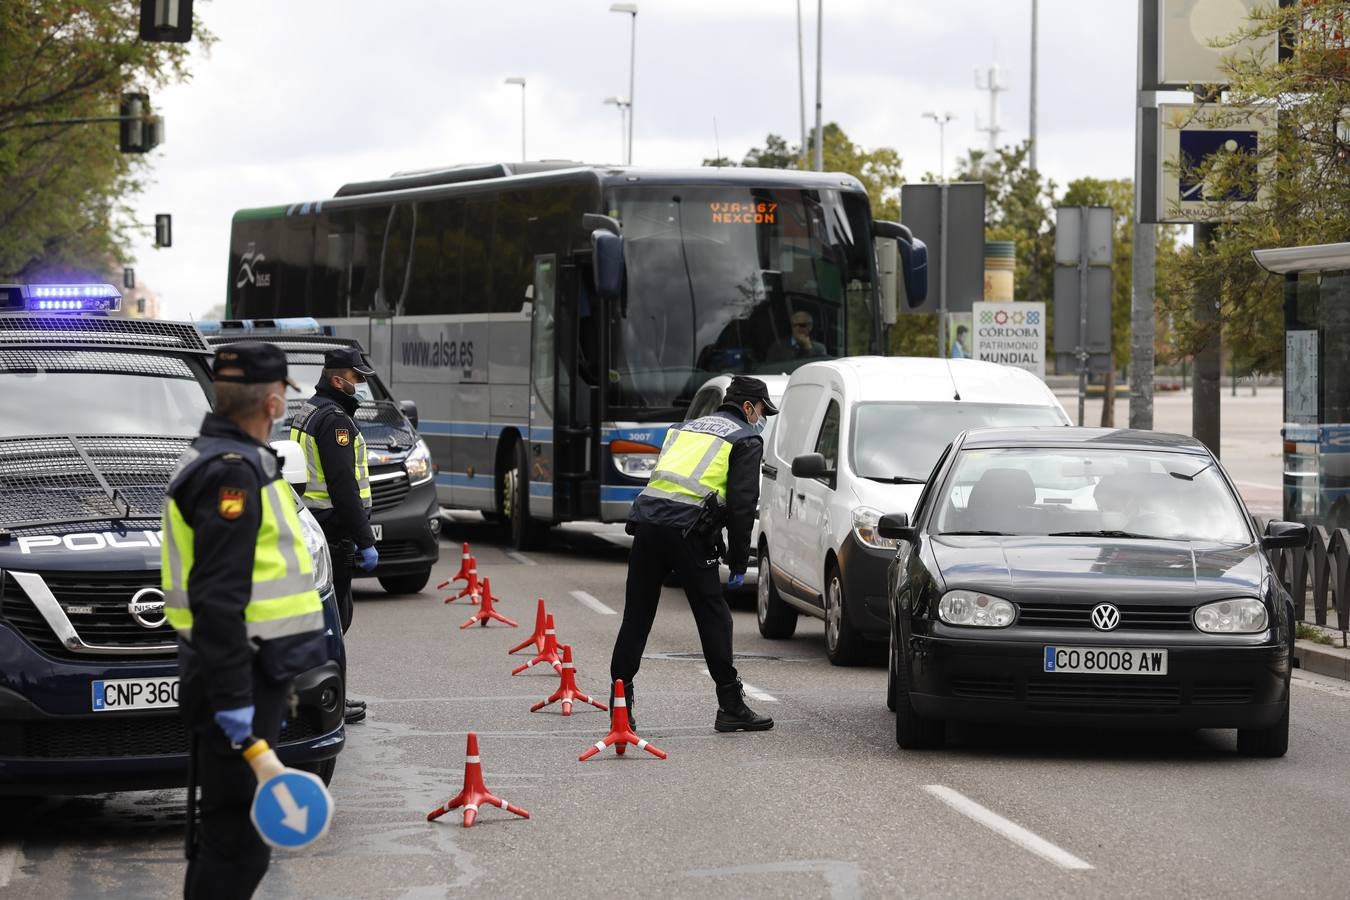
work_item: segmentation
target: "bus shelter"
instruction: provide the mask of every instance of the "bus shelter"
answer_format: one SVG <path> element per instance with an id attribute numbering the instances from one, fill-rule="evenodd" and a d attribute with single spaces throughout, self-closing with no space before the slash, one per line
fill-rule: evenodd
<path id="1" fill-rule="evenodd" d="M 1285 349 L 1283 424 L 1283 518 L 1334 529 L 1350 527 L 1350 242 L 1309 246 L 1258 250 L 1252 255 L 1265 270 L 1285 276 L 1283 304 Z"/>

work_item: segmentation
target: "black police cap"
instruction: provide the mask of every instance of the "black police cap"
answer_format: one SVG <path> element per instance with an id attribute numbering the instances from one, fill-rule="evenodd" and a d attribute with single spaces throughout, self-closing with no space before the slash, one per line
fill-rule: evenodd
<path id="1" fill-rule="evenodd" d="M 727 401 L 738 404 L 748 401 L 753 402 L 762 402 L 764 409 L 764 413 L 769 416 L 776 415 L 779 411 L 770 399 L 767 387 L 762 380 L 749 376 L 735 375 L 732 379 L 725 396 Z"/>
<path id="2" fill-rule="evenodd" d="M 370 376 L 375 374 L 375 370 L 366 362 L 360 350 L 354 347 L 341 347 L 326 351 L 324 357 L 324 369 L 350 369 L 364 376 Z"/>
<path id="3" fill-rule="evenodd" d="M 286 356 L 280 348 L 270 343 L 254 341 L 247 341 L 220 346 L 216 351 L 213 363 L 213 377 L 216 382 L 224 382 L 250 384 L 284 382 L 293 389 L 299 390 L 298 386 L 289 378 Z"/>

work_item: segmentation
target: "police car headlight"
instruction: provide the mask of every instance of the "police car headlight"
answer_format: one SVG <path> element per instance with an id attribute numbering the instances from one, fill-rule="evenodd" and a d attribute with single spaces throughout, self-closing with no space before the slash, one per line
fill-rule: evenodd
<path id="1" fill-rule="evenodd" d="M 412 485 L 418 485 L 430 481 L 434 474 L 434 469 L 430 452 L 424 441 L 419 439 L 415 446 L 404 461 L 404 465 Z"/>
<path id="2" fill-rule="evenodd" d="M 882 514 L 876 509 L 865 507 L 858 507 L 852 512 L 853 531 L 856 538 L 865 545 L 877 549 L 892 550 L 897 548 L 898 543 L 895 539 L 883 538 L 877 532 L 878 525 Z"/>
<path id="3" fill-rule="evenodd" d="M 309 510 L 300 503 L 298 510 L 304 540 L 313 560 L 315 589 L 322 595 L 332 584 L 332 566 L 327 541 L 321 528 Z"/>
<path id="4" fill-rule="evenodd" d="M 1230 599 L 1211 603 L 1198 607 L 1193 614 L 1193 621 L 1198 630 L 1208 633 L 1258 633 L 1266 630 L 1268 622 L 1267 612 L 1263 603 L 1255 599 Z"/>
<path id="5" fill-rule="evenodd" d="M 1012 624 L 1016 616 L 1014 607 L 1009 601 L 979 592 L 963 590 L 954 590 L 946 593 L 941 599 L 938 609 L 939 619 L 948 624 L 975 627 L 1006 627 Z"/>

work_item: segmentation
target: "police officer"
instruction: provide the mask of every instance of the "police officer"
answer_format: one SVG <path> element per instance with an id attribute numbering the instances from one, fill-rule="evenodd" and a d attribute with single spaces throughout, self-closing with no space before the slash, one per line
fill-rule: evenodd
<path id="1" fill-rule="evenodd" d="M 200 843 L 190 848 L 184 895 L 189 898 L 249 898 L 267 870 L 271 853 L 252 827 L 249 812 L 257 781 L 239 751 L 252 735 L 276 745 L 291 695 L 291 679 L 325 660 L 323 609 L 314 585 L 314 564 L 304 541 L 291 489 L 281 478 L 277 456 L 265 442 L 286 411 L 287 364 L 283 352 L 273 345 L 255 342 L 230 345 L 217 351 L 213 366 L 216 389 L 215 412 L 205 416 L 199 435 L 181 459 L 170 483 L 162 525 L 162 583 L 166 599 L 166 617 L 179 636 L 180 708 L 193 734 L 193 766 L 201 791 Z"/>
<path id="2" fill-rule="evenodd" d="M 630 719 L 634 715 L 633 683 L 654 619 L 663 581 L 672 570 L 679 576 L 695 619 L 708 669 L 715 682 L 719 707 L 714 726 L 718 732 L 770 730 L 773 719 L 756 713 L 745 704 L 742 685 L 732 661 L 732 619 L 720 585 L 716 544 L 720 539 L 720 521 L 714 529 L 699 528 L 700 512 L 709 494 L 714 495 L 728 535 L 726 561 L 731 573 L 728 586 L 734 589 L 743 585 L 750 549 L 750 537 L 757 510 L 765 417 L 777 414 L 762 380 L 736 375 L 727 391 L 724 402 L 714 413 L 671 428 L 648 484 L 633 503 L 626 530 L 635 538 L 630 552 L 624 615 L 612 655 L 611 678 L 624 680 Z"/>
<path id="3" fill-rule="evenodd" d="M 313 396 L 304 403 L 291 425 L 290 438 L 301 444 L 307 463 L 307 483 L 303 500 L 323 529 L 331 552 L 334 585 L 344 634 L 351 625 L 354 609 L 351 588 L 353 565 L 364 571 L 373 571 L 379 559 L 368 517 L 372 502 L 366 443 L 352 417 L 359 407 L 358 388 L 373 371 L 355 347 L 343 347 L 325 352 L 323 373 Z M 345 721 L 352 724 L 366 718 L 365 701 L 346 699 Z"/>

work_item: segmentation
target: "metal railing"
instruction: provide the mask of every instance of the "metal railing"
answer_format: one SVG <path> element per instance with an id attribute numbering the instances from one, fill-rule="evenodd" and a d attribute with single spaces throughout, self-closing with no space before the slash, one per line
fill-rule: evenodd
<path id="1" fill-rule="evenodd" d="M 1328 529 L 1322 526 L 1309 526 L 1309 541 L 1305 547 L 1275 551 L 1272 555 L 1276 573 L 1292 596 L 1297 621 L 1341 632 L 1342 647 L 1350 643 L 1350 529 Z M 1307 615 L 1311 603 L 1312 619 Z"/>

